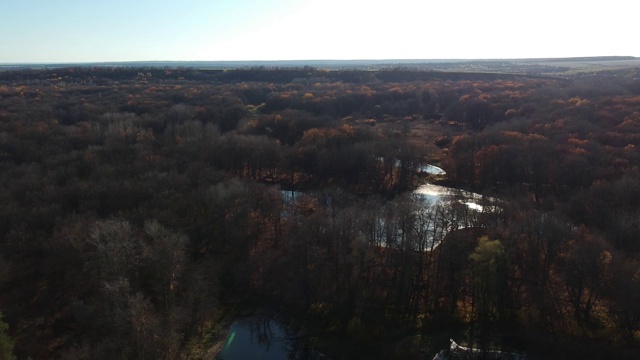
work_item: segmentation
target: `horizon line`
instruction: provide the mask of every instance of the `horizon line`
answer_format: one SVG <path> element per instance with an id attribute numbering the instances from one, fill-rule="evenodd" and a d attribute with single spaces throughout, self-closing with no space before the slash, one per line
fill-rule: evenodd
<path id="1" fill-rule="evenodd" d="M 437 62 L 466 62 L 489 61 L 547 61 L 560 60 L 565 61 L 569 60 L 590 61 L 611 60 L 611 61 L 634 60 L 639 60 L 640 57 L 625 55 L 606 55 L 602 56 L 586 56 L 564 57 L 537 57 L 515 58 L 392 58 L 378 59 L 370 58 L 348 59 L 290 59 L 236 60 L 108 60 L 86 61 L 50 61 L 0 62 L 0 66 L 49 65 L 92 65 L 115 64 L 150 63 L 295 63 L 316 62 L 338 63 L 342 62 L 346 63 L 361 62 L 388 63 L 411 63 L 428 62 L 432 63 Z"/>

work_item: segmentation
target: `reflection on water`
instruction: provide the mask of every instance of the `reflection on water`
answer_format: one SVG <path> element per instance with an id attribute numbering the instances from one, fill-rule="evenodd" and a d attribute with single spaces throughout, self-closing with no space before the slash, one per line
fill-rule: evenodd
<path id="1" fill-rule="evenodd" d="M 446 171 L 443 170 L 443 169 L 433 165 L 427 164 L 428 165 L 423 165 L 418 168 L 418 172 L 420 172 L 433 175 L 446 175 Z"/>
<path id="2" fill-rule="evenodd" d="M 479 204 L 484 198 L 482 195 L 468 191 L 451 188 L 433 184 L 425 184 L 418 187 L 413 193 L 415 195 L 434 204 L 444 201 L 457 201 L 465 205 L 472 210 L 483 211 L 483 205 Z M 493 199 L 485 198 L 489 201 Z"/>
<path id="3" fill-rule="evenodd" d="M 248 360 L 255 359 L 274 360 L 289 359 L 291 350 L 291 334 L 288 334 L 287 329 L 279 323 L 271 319 L 265 318 L 253 317 L 238 321 L 231 326 L 229 332 L 226 343 L 216 358 L 220 360 L 237 360 L 244 359 Z"/>
<path id="4" fill-rule="evenodd" d="M 371 209 L 359 209 L 361 216 L 354 216 L 355 221 L 360 221 L 359 238 L 363 240 L 368 244 L 378 247 L 407 250 L 408 249 L 422 252 L 432 250 L 440 243 L 449 232 L 464 228 L 475 227 L 490 227 L 495 225 L 496 217 L 502 211 L 499 200 L 468 191 L 432 184 L 423 184 L 412 192 L 409 203 L 403 203 L 402 196 L 391 201 L 378 203 Z M 342 210 L 332 208 L 333 201 L 331 196 L 303 192 L 280 190 L 284 205 L 282 212 L 284 218 L 289 219 L 296 212 L 290 207 L 305 196 L 312 196 L 331 213 Z M 407 209 L 413 215 L 407 216 L 403 209 Z"/>
<path id="5" fill-rule="evenodd" d="M 308 338 L 298 336 L 294 331 L 272 318 L 255 316 L 240 320 L 231 325 L 225 345 L 215 359 L 222 360 L 274 360 L 297 359 L 327 359 L 323 355 L 310 349 Z"/>
<path id="6" fill-rule="evenodd" d="M 432 175 L 446 175 L 446 171 L 439 167 L 432 165 L 428 164 L 424 164 L 426 165 L 419 165 L 417 169 L 418 174 L 419 173 L 424 173 Z M 401 160 L 396 160 L 392 162 L 396 168 L 399 168 L 402 164 Z M 376 159 L 380 162 L 385 162 L 385 158 L 383 157 L 379 157 Z"/>
<path id="7" fill-rule="evenodd" d="M 282 198 L 285 203 L 292 203 L 298 199 L 302 194 L 300 191 L 290 190 L 281 190 L 283 189 L 279 190 L 279 191 Z"/>

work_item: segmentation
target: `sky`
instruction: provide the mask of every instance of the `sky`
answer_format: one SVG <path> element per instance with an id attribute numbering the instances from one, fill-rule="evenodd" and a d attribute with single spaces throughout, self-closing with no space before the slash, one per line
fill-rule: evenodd
<path id="1" fill-rule="evenodd" d="M 0 0 L 0 63 L 38 63 L 132 61 L 283 60 L 410 59 L 499 59 L 596 56 L 640 56 L 640 44 L 637 40 L 637 12 L 633 1 L 626 0 L 588 1 L 560 0 L 422 0 L 96 0 Z"/>

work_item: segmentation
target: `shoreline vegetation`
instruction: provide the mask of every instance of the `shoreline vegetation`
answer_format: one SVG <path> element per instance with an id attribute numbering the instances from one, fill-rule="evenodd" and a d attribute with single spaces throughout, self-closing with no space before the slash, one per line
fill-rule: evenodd
<path id="1" fill-rule="evenodd" d="M 479 61 L 323 69 L 315 67 L 263 66 L 231 70 L 159 64 L 3 67 L 0 76 L 0 324 L 1 356 L 71 359 L 213 358 L 233 320 L 248 314 L 271 314 L 300 333 L 310 347 L 332 359 L 431 359 L 454 339 L 464 346 L 524 354 L 531 359 L 605 358 L 636 359 L 640 353 L 640 111 L 640 65 L 630 58 Z M 411 192 L 427 181 L 501 200 L 499 206 L 466 203 L 416 204 Z M 435 164 L 443 172 L 424 174 L 425 164 Z M 282 190 L 294 191 L 297 196 L 282 197 Z"/>

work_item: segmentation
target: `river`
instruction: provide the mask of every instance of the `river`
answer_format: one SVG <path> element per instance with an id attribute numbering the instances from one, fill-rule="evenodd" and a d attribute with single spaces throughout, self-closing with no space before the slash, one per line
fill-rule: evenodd
<path id="1" fill-rule="evenodd" d="M 434 184 L 427 183 L 420 186 L 411 193 L 417 212 L 423 211 L 423 233 L 427 235 L 426 241 L 417 247 L 423 250 L 433 248 L 438 245 L 440 240 L 450 231 L 468 227 L 486 226 L 479 218 L 489 218 L 486 215 L 500 211 L 499 203 L 497 199 L 472 192 Z M 377 231 L 375 239 L 370 239 L 371 243 L 377 246 L 394 247 L 398 245 L 393 237 L 387 236 L 389 232 Z M 285 190 L 280 190 L 281 197 L 286 204 L 291 204 L 304 195 L 314 196 L 313 193 Z M 431 175 L 442 175 L 446 174 L 444 170 L 438 167 L 426 164 L 420 167 L 419 172 Z M 377 223 L 379 229 L 388 229 L 385 217 L 381 213 Z M 329 206 L 332 202 L 330 196 L 325 196 L 321 202 Z M 402 229 L 396 229 L 397 234 L 396 238 L 402 238 Z M 283 216 L 288 217 L 289 213 L 286 207 L 283 211 Z"/>
<path id="2" fill-rule="evenodd" d="M 420 186 L 412 193 L 419 199 L 425 200 L 433 204 L 436 204 L 444 201 L 447 202 L 451 202 L 456 201 L 467 206 L 470 209 L 478 211 L 483 211 L 484 207 L 480 203 L 484 200 L 495 200 L 479 194 L 463 190 L 427 183 Z"/>
<path id="3" fill-rule="evenodd" d="M 236 321 L 230 328 L 225 345 L 215 359 L 222 360 L 269 360 L 292 359 L 326 359 L 326 357 L 310 348 L 303 338 L 283 324 L 272 318 L 253 316 Z M 436 207 L 444 205 L 445 209 L 455 207 L 456 202 L 466 209 L 467 216 L 497 209 L 495 204 L 496 200 L 471 192 L 433 184 L 425 184 L 418 187 L 412 194 L 418 210 L 435 211 Z M 449 223 L 450 228 L 441 230 L 440 237 L 449 230 L 469 226 L 469 219 L 453 217 L 453 221 Z M 283 201 L 289 204 L 294 202 L 305 193 L 296 191 L 280 190 Z M 436 175 L 444 175 L 444 170 L 431 165 L 421 167 L 420 171 Z M 432 225 L 426 225 L 431 227 L 425 230 L 429 233 L 438 233 Z M 384 219 L 381 215 L 379 225 L 384 227 Z M 379 246 L 390 246 L 380 239 Z M 432 235 L 428 241 L 432 242 L 435 240 Z M 429 243 L 424 250 L 432 247 Z M 289 214 L 284 210 L 284 217 Z M 332 202 L 326 199 L 327 205 Z"/>

